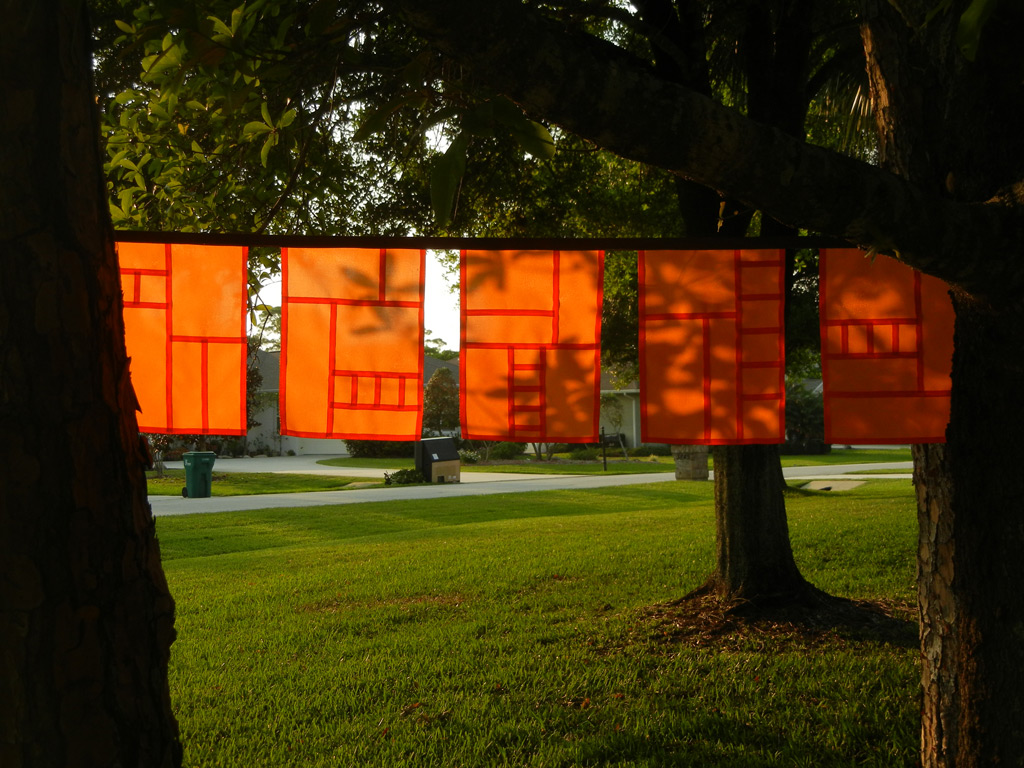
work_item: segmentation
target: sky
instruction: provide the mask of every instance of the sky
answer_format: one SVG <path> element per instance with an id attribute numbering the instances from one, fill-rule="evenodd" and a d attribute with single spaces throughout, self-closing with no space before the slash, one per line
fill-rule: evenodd
<path id="1" fill-rule="evenodd" d="M 444 270 L 437 258 L 435 252 L 427 251 L 425 285 L 425 329 L 431 331 L 433 339 L 442 339 L 448 349 L 458 350 L 460 340 L 458 292 L 451 292 L 445 279 Z M 264 285 L 260 293 L 260 301 L 269 306 L 281 306 L 281 279 L 279 275 L 275 280 Z"/>

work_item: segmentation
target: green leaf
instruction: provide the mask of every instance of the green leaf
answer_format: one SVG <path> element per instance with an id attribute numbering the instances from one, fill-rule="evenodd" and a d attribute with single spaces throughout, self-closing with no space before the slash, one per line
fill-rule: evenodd
<path id="1" fill-rule="evenodd" d="M 244 126 L 242 132 L 243 137 L 272 132 L 273 128 L 265 123 L 260 121 L 251 121 Z"/>
<path id="2" fill-rule="evenodd" d="M 514 139 L 530 154 L 541 159 L 551 159 L 555 152 L 555 145 L 550 133 L 546 127 L 535 121 L 526 120 L 523 124 L 509 129 Z"/>
<path id="3" fill-rule="evenodd" d="M 960 18 L 956 35 L 956 42 L 964 57 L 969 61 L 974 62 L 977 54 L 983 29 L 991 17 L 1000 0 L 974 0 L 964 12 Z"/>
<path id="4" fill-rule="evenodd" d="M 231 28 L 217 17 L 212 15 L 211 15 L 206 18 L 213 22 L 213 27 L 215 31 L 230 37 L 234 36 Z"/>
<path id="5" fill-rule="evenodd" d="M 123 21 L 119 20 L 115 20 L 115 23 L 118 28 L 124 32 L 130 34 L 135 34 L 136 28 Z"/>
<path id="6" fill-rule="evenodd" d="M 430 189 L 432 207 L 438 226 L 446 227 L 452 218 L 456 195 L 465 171 L 467 144 L 465 135 L 461 135 L 452 142 L 446 152 L 435 161 L 431 174 Z"/>
<path id="7" fill-rule="evenodd" d="M 286 128 L 293 123 L 297 115 L 297 110 L 293 109 L 284 112 L 281 117 L 277 125 L 278 128 Z"/>
<path id="8" fill-rule="evenodd" d="M 463 115 L 462 124 L 462 130 L 476 136 L 487 138 L 495 136 L 495 121 L 493 103 L 485 102 L 475 106 Z"/>
<path id="9" fill-rule="evenodd" d="M 274 125 L 269 108 L 265 101 L 261 103 L 261 113 L 265 123 L 272 128 Z"/>
<path id="10" fill-rule="evenodd" d="M 181 61 L 181 51 L 180 47 L 172 43 L 164 48 L 160 54 L 150 57 L 146 57 L 143 61 L 144 74 L 143 79 L 147 81 L 154 79 L 155 77 L 166 70 L 180 65 Z M 165 42 L 170 39 L 170 33 L 165 39 Z"/>
<path id="11" fill-rule="evenodd" d="M 127 90 L 119 93 L 117 95 L 114 99 L 114 103 L 121 105 L 134 100 L 138 97 L 138 93 L 133 90 Z"/>
<path id="12" fill-rule="evenodd" d="M 260 158 L 263 166 L 266 167 L 267 165 L 270 149 L 277 144 L 278 136 L 276 133 L 270 133 L 261 150 Z"/>
<path id="13" fill-rule="evenodd" d="M 511 128 L 525 121 L 526 117 L 520 107 L 515 104 L 505 97 L 498 97 L 488 101 L 492 106 L 495 119 Z"/>

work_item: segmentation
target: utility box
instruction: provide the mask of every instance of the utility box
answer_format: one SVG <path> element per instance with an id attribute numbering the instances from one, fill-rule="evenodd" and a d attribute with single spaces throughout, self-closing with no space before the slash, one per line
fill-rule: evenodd
<path id="1" fill-rule="evenodd" d="M 415 444 L 414 456 L 416 468 L 429 483 L 459 483 L 461 478 L 461 461 L 453 439 L 449 437 L 423 439 Z"/>

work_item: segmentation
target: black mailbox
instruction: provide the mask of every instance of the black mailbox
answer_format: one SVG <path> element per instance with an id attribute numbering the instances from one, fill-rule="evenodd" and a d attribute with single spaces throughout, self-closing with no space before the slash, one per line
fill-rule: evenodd
<path id="1" fill-rule="evenodd" d="M 414 456 L 416 468 L 429 483 L 441 483 L 460 482 L 460 458 L 453 439 L 449 437 L 423 439 L 415 444 Z"/>

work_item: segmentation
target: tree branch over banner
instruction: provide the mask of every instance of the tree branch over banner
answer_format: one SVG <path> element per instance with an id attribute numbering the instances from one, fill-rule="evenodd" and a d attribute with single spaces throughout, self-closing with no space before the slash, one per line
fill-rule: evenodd
<path id="1" fill-rule="evenodd" d="M 990 199 L 963 204 L 919 187 L 887 171 L 802 142 L 757 123 L 690 90 L 658 79 L 645 65 L 609 42 L 571 31 L 512 0 L 478 3 L 471 0 L 382 0 L 385 9 L 399 14 L 437 49 L 469 68 L 475 80 L 512 98 L 535 118 L 547 120 L 622 156 L 670 170 L 758 208 L 785 223 L 842 238 L 869 250 L 892 253 L 904 262 L 974 293 L 993 297 L 1018 295 L 1024 287 L 1024 273 L 1013 253 L 1024 234 L 1020 196 L 1011 189 L 989 191 Z M 643 120 L 621 120 L 623 113 L 645 116 Z"/>

